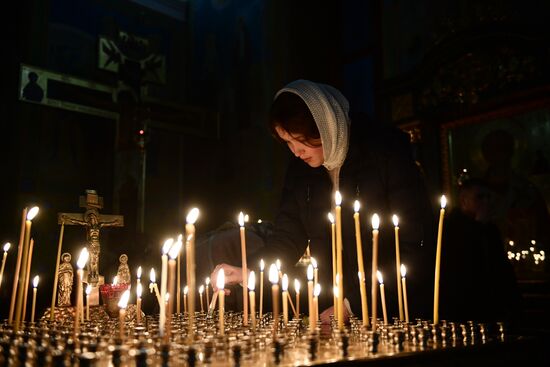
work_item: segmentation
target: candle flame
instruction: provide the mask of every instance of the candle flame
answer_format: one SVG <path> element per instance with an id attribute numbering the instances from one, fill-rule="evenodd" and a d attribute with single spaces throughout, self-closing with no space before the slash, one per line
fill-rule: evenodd
<path id="1" fill-rule="evenodd" d="M 186 285 L 183 290 L 184 295 L 187 295 L 189 291 L 189 289 L 187 285 Z"/>
<path id="2" fill-rule="evenodd" d="M 392 220 L 395 227 L 398 227 L 399 225 L 399 221 L 398 216 L 394 214 L 392 217 Z"/>
<path id="3" fill-rule="evenodd" d="M 407 270 L 404 264 L 401 264 L 400 270 L 401 274 L 402 277 L 405 278 Z"/>
<path id="4" fill-rule="evenodd" d="M 262 219 L 258 219 L 257 223 L 261 224 L 262 223 Z"/>
<path id="5" fill-rule="evenodd" d="M 378 215 L 379 214 L 373 214 L 372 219 L 372 226 L 373 230 L 378 230 L 379 228 L 380 223 L 380 219 Z"/>
<path id="6" fill-rule="evenodd" d="M 447 203 L 447 199 L 446 199 L 445 195 L 442 195 L 440 200 L 441 208 L 444 209 L 445 209 Z"/>
<path id="7" fill-rule="evenodd" d="M 136 294 L 138 298 L 141 298 L 142 294 L 142 287 L 141 283 L 138 283 L 136 289 Z"/>
<path id="8" fill-rule="evenodd" d="M 311 264 L 309 266 L 308 264 L 307 271 L 307 277 L 308 281 L 312 281 L 314 276 L 313 267 Z"/>
<path id="9" fill-rule="evenodd" d="M 39 280 L 39 276 L 37 274 L 33 279 L 33 287 L 36 288 L 38 287 Z"/>
<path id="10" fill-rule="evenodd" d="M 334 225 L 335 220 L 333 214 L 329 212 L 328 214 L 328 218 L 332 225 L 333 223 Z"/>
<path id="11" fill-rule="evenodd" d="M 243 212 L 240 212 L 238 216 L 238 222 L 240 227 L 243 227 L 244 225 L 244 216 Z"/>
<path id="12" fill-rule="evenodd" d="M 6 252 L 10 249 L 11 245 L 12 244 L 8 242 L 6 243 L 5 243 L 3 247 L 3 251 Z"/>
<path id="13" fill-rule="evenodd" d="M 318 268 L 318 264 L 315 258 L 313 257 L 311 257 L 310 260 L 312 265 L 314 269 L 317 269 Z"/>
<path id="14" fill-rule="evenodd" d="M 279 279 L 278 278 L 278 272 L 277 268 L 275 264 L 271 264 L 269 270 L 269 281 L 274 284 L 277 284 Z"/>
<path id="15" fill-rule="evenodd" d="M 335 204 L 336 206 L 340 206 L 342 201 L 342 196 L 340 192 L 338 191 L 336 191 L 335 194 Z"/>
<path id="16" fill-rule="evenodd" d="M 85 266 L 87 262 L 89 257 L 89 253 L 86 247 L 84 247 L 81 251 L 78 259 L 77 264 L 78 269 L 82 270 Z"/>
<path id="17" fill-rule="evenodd" d="M 338 286 L 334 286 L 333 289 L 333 293 L 336 298 L 340 297 L 339 296 L 339 291 Z"/>
<path id="18" fill-rule="evenodd" d="M 166 293 L 165 294 L 165 303 L 169 303 L 168 302 L 170 298 L 170 294 L 168 292 Z"/>
<path id="19" fill-rule="evenodd" d="M 150 273 L 150 282 L 152 283 L 156 283 L 156 274 L 154 268 L 151 268 Z"/>
<path id="20" fill-rule="evenodd" d="M 86 295 L 90 295 L 92 291 L 92 287 L 91 284 L 88 284 L 85 291 Z"/>
<path id="21" fill-rule="evenodd" d="M 118 283 L 118 276 L 115 276 L 113 279 L 112 285 L 117 285 Z"/>
<path id="22" fill-rule="evenodd" d="M 32 221 L 38 213 L 39 212 L 39 208 L 40 207 L 36 206 L 32 208 L 28 211 L 27 218 L 28 221 Z"/>
<path id="23" fill-rule="evenodd" d="M 260 271 L 263 272 L 265 267 L 265 263 L 263 259 L 261 259 L 260 262 Z"/>
<path id="24" fill-rule="evenodd" d="M 357 200 L 355 200 L 354 203 L 354 212 L 357 213 L 359 212 L 360 208 L 360 202 Z"/>
<path id="25" fill-rule="evenodd" d="M 315 297 L 319 297 L 321 291 L 321 287 L 319 283 L 317 283 L 314 288 L 314 295 Z"/>
<path id="26" fill-rule="evenodd" d="M 172 260 L 174 260 L 177 258 L 182 247 L 182 241 L 176 241 L 172 247 L 170 248 L 169 255 Z"/>
<path id="27" fill-rule="evenodd" d="M 142 268 L 140 265 L 137 270 L 137 276 L 138 280 L 141 279 L 142 273 Z"/>
<path id="28" fill-rule="evenodd" d="M 282 278 L 282 290 L 284 291 L 288 291 L 288 288 L 289 282 L 287 274 L 284 274 Z"/>
<path id="29" fill-rule="evenodd" d="M 380 284 L 383 284 L 383 278 L 382 274 L 378 269 L 377 273 L 377 277 Z"/>
<path id="30" fill-rule="evenodd" d="M 249 222 L 249 216 L 250 215 L 246 214 L 244 216 L 244 221 L 245 223 Z"/>
<path id="31" fill-rule="evenodd" d="M 216 284 L 218 289 L 221 290 L 223 290 L 225 285 L 225 276 L 223 268 L 218 271 L 217 277 L 217 281 Z"/>
<path id="32" fill-rule="evenodd" d="M 248 288 L 250 291 L 254 291 L 255 289 L 255 280 L 256 282 L 255 276 L 255 272 L 253 271 L 251 271 L 248 280 L 248 285 L 247 283 Z"/>
<path id="33" fill-rule="evenodd" d="M 301 285 L 298 279 L 294 279 L 294 283 L 295 291 L 296 293 L 300 293 L 300 289 Z"/>
<path id="34" fill-rule="evenodd" d="M 118 307 L 122 309 L 126 309 L 129 299 L 130 295 L 130 291 L 128 290 L 126 290 L 122 295 L 118 303 Z"/>
<path id="35" fill-rule="evenodd" d="M 164 243 L 162 249 L 162 253 L 163 255 L 167 255 L 174 242 L 173 238 L 168 238 Z"/>
<path id="36" fill-rule="evenodd" d="M 201 294 L 201 296 L 204 292 L 204 285 L 201 285 L 198 290 L 199 294 Z"/>
<path id="37" fill-rule="evenodd" d="M 186 218 L 187 225 L 188 224 L 194 224 L 198 218 L 199 214 L 199 209 L 197 208 L 193 208 L 188 214 Z"/>
<path id="38" fill-rule="evenodd" d="M 206 285 L 208 286 L 209 285 L 211 280 L 210 281 L 210 277 L 206 277 L 205 280 Z"/>
<path id="39" fill-rule="evenodd" d="M 281 269 L 281 261 L 278 259 L 277 258 L 275 263 L 278 271 L 282 270 Z"/>
<path id="40" fill-rule="evenodd" d="M 362 274 L 359 270 L 358 273 L 359 282 L 360 281 L 364 280 L 363 279 Z"/>

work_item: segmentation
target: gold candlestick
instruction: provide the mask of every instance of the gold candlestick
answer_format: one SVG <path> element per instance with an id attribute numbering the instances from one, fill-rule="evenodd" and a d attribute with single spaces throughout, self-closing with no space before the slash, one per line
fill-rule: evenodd
<path id="1" fill-rule="evenodd" d="M 8 322 L 10 324 L 13 322 L 15 310 L 15 306 L 19 281 L 19 275 L 21 267 L 22 258 L 22 254 L 26 229 L 27 208 L 24 208 L 22 214 L 22 221 L 21 226 L 20 237 L 18 245 L 18 250 L 13 282 Z"/>
<path id="2" fill-rule="evenodd" d="M 372 330 L 376 332 L 377 322 L 377 289 L 376 284 L 377 280 L 378 260 L 378 238 L 379 232 L 378 230 L 380 222 L 379 216 L 376 214 L 374 214 L 371 221 L 373 230 L 372 231 L 372 239 L 373 243 L 372 254 L 372 266 L 371 283 L 372 313 Z"/>
<path id="3" fill-rule="evenodd" d="M 343 282 L 344 284 L 343 275 L 343 265 L 342 234 L 342 230 L 341 207 L 342 197 L 339 191 L 336 191 L 335 196 L 336 230 L 336 245 L 337 267 L 337 273 L 339 277 L 338 288 L 339 286 L 338 308 L 337 312 L 338 316 L 338 327 L 341 332 L 344 328 L 344 310 L 343 301 L 345 296 L 344 293 Z"/>
<path id="4" fill-rule="evenodd" d="M 199 295 L 200 301 L 201 313 L 203 313 L 204 312 L 203 299 L 204 285 L 201 285 L 199 288 Z"/>
<path id="5" fill-rule="evenodd" d="M 314 276 L 313 275 L 313 268 L 311 264 L 309 264 L 307 269 L 308 289 L 308 312 L 310 333 L 311 331 L 312 333 L 315 329 L 315 325 L 313 319 L 314 319 L 313 300 L 313 290 L 314 292 L 313 280 Z"/>
<path id="6" fill-rule="evenodd" d="M 368 327 L 370 323 L 369 321 L 366 291 L 365 277 L 363 276 L 365 272 L 364 267 L 362 246 L 362 242 L 360 226 L 360 217 L 359 212 L 360 208 L 360 204 L 357 199 L 354 203 L 354 217 L 355 227 L 356 241 L 357 255 L 359 278 L 360 291 L 363 326 Z"/>
<path id="7" fill-rule="evenodd" d="M 407 299 L 406 280 L 405 275 L 406 277 L 406 268 L 402 263 L 400 271 L 401 270 L 403 297 L 404 303 L 405 323 L 409 323 L 408 303 Z"/>
<path id="8" fill-rule="evenodd" d="M 260 262 L 260 290 L 259 309 L 259 317 L 260 321 L 262 319 L 263 311 L 263 299 L 264 279 L 264 273 L 265 263 L 263 259 L 261 259 Z"/>
<path id="9" fill-rule="evenodd" d="M 441 205 L 439 221 L 438 229 L 437 244 L 436 257 L 435 272 L 434 295 L 433 320 L 434 324 L 439 324 L 439 288 L 440 272 L 441 254 L 442 238 L 445 209 L 447 201 L 445 195 L 443 195 L 440 200 Z"/>
<path id="10" fill-rule="evenodd" d="M 136 294 L 137 298 L 136 302 L 137 314 L 137 323 L 141 323 L 142 318 L 141 314 L 142 298 L 142 287 L 141 283 L 138 283 L 136 289 Z"/>
<path id="11" fill-rule="evenodd" d="M 248 298 L 246 294 L 248 275 L 247 269 L 246 248 L 246 240 L 244 222 L 244 215 L 241 211 L 238 218 L 240 229 L 241 250 L 242 264 L 242 275 L 243 297 L 243 325 L 246 326 L 248 325 Z"/>
<path id="12" fill-rule="evenodd" d="M 253 330 L 257 329 L 256 328 L 256 323 L 255 302 L 255 275 L 254 271 L 251 271 L 249 276 L 248 283 L 250 302 L 251 313 L 252 325 Z"/>
<path id="13" fill-rule="evenodd" d="M 82 292 L 83 274 L 83 270 L 87 262 L 89 257 L 89 253 L 87 248 L 83 248 L 78 258 L 77 263 L 77 290 L 76 295 L 77 295 L 76 299 L 77 303 L 75 312 L 74 323 L 74 334 L 73 336 L 75 340 L 79 332 L 80 324 L 80 317 L 81 313 L 80 311 L 82 307 L 82 298 L 81 296 Z"/>
<path id="14" fill-rule="evenodd" d="M 128 302 L 130 294 L 130 290 L 126 290 L 122 295 L 118 303 L 119 311 L 119 337 L 121 341 L 123 341 L 125 336 L 125 323 L 126 309 Z"/>
<path id="15" fill-rule="evenodd" d="M 197 291 L 196 284 L 196 273 L 195 268 L 196 264 L 195 255 L 195 222 L 197 221 L 199 214 L 199 209 L 196 208 L 191 209 L 186 218 L 186 224 L 185 228 L 186 232 L 187 268 L 187 286 L 189 287 L 188 302 L 188 312 L 189 316 L 188 321 L 188 335 L 190 340 L 193 340 L 194 336 L 195 301 L 195 296 Z"/>
<path id="16" fill-rule="evenodd" d="M 275 338 L 278 332 L 279 314 L 279 287 L 278 283 L 279 277 L 277 268 L 275 264 L 271 264 L 269 270 L 269 279 L 272 284 L 272 290 L 273 312 L 273 337 Z"/>
<path id="17" fill-rule="evenodd" d="M 24 237 L 22 257 L 21 262 L 21 269 L 19 275 L 20 280 L 17 291 L 15 315 L 15 321 L 14 330 L 17 332 L 19 329 L 22 316 L 23 304 L 26 300 L 24 292 L 27 279 L 27 265 L 29 261 L 30 233 L 31 231 L 32 221 L 38 212 L 38 207 L 34 207 L 27 213 L 27 219 L 25 223 L 25 233 Z"/>
<path id="18" fill-rule="evenodd" d="M 52 293 L 52 297 L 50 311 L 50 321 L 54 321 L 55 306 L 57 295 L 58 282 L 59 270 L 61 255 L 64 231 L 64 222 L 61 223 L 58 245 L 56 263 L 54 275 L 53 289 Z"/>
<path id="19" fill-rule="evenodd" d="M 401 262 L 400 258 L 399 237 L 399 233 L 398 218 L 396 215 L 392 215 L 392 220 L 394 224 L 395 238 L 396 263 L 396 272 L 397 288 L 398 296 L 399 316 L 401 321 L 405 320 L 404 319 L 403 306 L 402 292 L 401 283 L 399 279 L 400 267 Z"/>
<path id="20" fill-rule="evenodd" d="M 11 246 L 11 245 L 8 241 L 3 247 L 4 254 L 3 255 L 2 264 L 0 270 L 0 288 L 1 288 L 4 270 L 7 257 L 7 253 Z"/>
<path id="21" fill-rule="evenodd" d="M 388 321 L 386 305 L 385 298 L 385 292 L 382 274 L 380 271 L 377 271 L 377 276 L 380 286 L 380 290 L 382 307 L 383 313 L 384 325 L 388 325 Z"/>
<path id="22" fill-rule="evenodd" d="M 332 254 L 332 272 L 333 288 L 337 286 L 336 281 L 337 266 L 336 245 L 336 235 L 335 222 L 334 217 L 332 213 L 328 213 L 328 218 L 331 224 Z M 338 307 L 336 295 L 333 295 L 333 314 L 336 318 L 338 314 L 337 307 Z"/>
<path id="23" fill-rule="evenodd" d="M 224 299 L 225 295 L 224 291 L 225 281 L 224 269 L 220 269 L 218 272 L 216 285 L 218 289 L 218 293 L 219 309 L 218 314 L 219 312 L 219 329 L 220 335 L 225 335 L 224 326 L 224 319 L 225 305 Z"/>
<path id="24" fill-rule="evenodd" d="M 296 300 L 296 312 L 295 317 L 298 318 L 299 318 L 300 312 L 300 288 L 301 286 L 299 281 L 297 280 L 299 279 L 295 279 L 294 281 Z"/>
<path id="25" fill-rule="evenodd" d="M 33 278 L 33 296 L 32 300 L 31 317 L 31 323 L 34 323 L 35 309 L 36 303 L 37 289 L 39 281 L 39 277 L 38 275 Z"/>

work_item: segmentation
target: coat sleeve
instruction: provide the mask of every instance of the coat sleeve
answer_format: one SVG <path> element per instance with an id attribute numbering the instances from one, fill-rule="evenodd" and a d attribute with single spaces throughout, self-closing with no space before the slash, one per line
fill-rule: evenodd
<path id="1" fill-rule="evenodd" d="M 274 223 L 273 231 L 267 239 L 265 246 L 257 251 L 248 258 L 249 264 L 258 264 L 261 258 L 265 261 L 266 267 L 277 259 L 279 259 L 287 266 L 292 266 L 298 261 L 305 251 L 307 244 L 307 234 L 300 213 L 300 209 L 296 197 L 296 192 L 295 181 L 297 173 L 297 164 L 292 162 L 287 171 L 283 188 L 279 208 Z"/>

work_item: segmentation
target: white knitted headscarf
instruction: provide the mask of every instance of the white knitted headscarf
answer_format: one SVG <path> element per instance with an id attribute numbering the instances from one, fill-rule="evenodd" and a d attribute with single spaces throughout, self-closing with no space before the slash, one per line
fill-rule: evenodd
<path id="1" fill-rule="evenodd" d="M 290 83 L 276 93 L 275 98 L 284 92 L 290 92 L 295 94 L 302 98 L 308 107 L 311 113 L 319 131 L 322 143 L 324 159 L 323 165 L 329 172 L 335 191 L 339 186 L 339 174 L 340 168 L 343 164 L 347 154 L 349 143 L 349 130 L 350 120 L 348 115 L 349 111 L 349 103 L 345 97 L 336 89 L 328 85 L 313 82 L 306 80 L 297 80 Z"/>

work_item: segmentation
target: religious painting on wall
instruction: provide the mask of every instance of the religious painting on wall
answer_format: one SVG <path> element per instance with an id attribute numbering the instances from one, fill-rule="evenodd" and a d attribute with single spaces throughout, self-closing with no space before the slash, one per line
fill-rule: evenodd
<path id="1" fill-rule="evenodd" d="M 518 279 L 533 279 L 546 277 L 548 267 L 544 257 L 550 246 L 550 108 L 539 107 L 535 109 L 497 114 L 451 122 L 443 125 L 441 133 L 443 152 L 443 166 L 445 189 L 456 201 L 458 185 L 462 179 L 473 178 L 481 179 L 489 188 L 488 219 L 499 227 L 510 260 L 514 265 Z"/>

